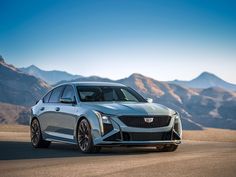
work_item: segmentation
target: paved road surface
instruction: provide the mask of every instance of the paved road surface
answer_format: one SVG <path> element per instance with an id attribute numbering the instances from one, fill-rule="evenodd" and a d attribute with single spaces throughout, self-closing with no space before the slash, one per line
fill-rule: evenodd
<path id="1" fill-rule="evenodd" d="M 40 176 L 47 177 L 47 176 L 54 177 L 66 176 L 71 177 L 95 176 L 110 177 L 116 176 L 119 177 L 128 177 L 139 176 L 137 177 L 152 176 L 171 177 L 190 176 L 209 177 L 214 176 L 219 177 L 236 176 L 236 143 L 224 143 L 202 142 L 190 141 L 184 142 L 176 152 L 168 153 L 158 153 L 152 148 L 110 148 L 104 149 L 101 153 L 90 155 L 82 154 L 72 145 L 59 144 L 55 143 L 48 149 L 33 149 L 28 141 L 0 141 L 0 177 L 17 177 L 19 176 L 24 177 L 31 176 L 36 177 Z"/>

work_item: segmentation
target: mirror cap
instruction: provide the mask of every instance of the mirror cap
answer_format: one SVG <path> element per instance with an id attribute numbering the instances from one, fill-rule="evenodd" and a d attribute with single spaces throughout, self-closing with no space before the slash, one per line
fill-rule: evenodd
<path id="1" fill-rule="evenodd" d="M 152 98 L 148 98 L 146 99 L 148 103 L 153 103 L 153 99 Z"/>

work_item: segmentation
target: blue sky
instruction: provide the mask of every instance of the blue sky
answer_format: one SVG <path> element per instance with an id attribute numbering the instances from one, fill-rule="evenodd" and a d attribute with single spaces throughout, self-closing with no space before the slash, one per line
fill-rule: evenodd
<path id="1" fill-rule="evenodd" d="M 18 67 L 28 66 L 32 64 L 46 70 L 64 70 L 71 73 L 83 75 L 97 75 L 114 79 L 126 77 L 135 72 L 149 76 L 159 80 L 172 80 L 177 78 L 183 80 L 189 80 L 204 71 L 212 72 L 230 82 L 236 83 L 236 2 L 224 0 L 172 0 L 168 1 L 148 0 L 86 0 L 82 1 L 62 0 L 0 0 L 0 53 L 8 62 Z"/>

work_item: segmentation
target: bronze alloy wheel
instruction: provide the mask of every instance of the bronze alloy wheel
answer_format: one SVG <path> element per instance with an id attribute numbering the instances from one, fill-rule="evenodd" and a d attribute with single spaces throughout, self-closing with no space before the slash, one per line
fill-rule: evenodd
<path id="1" fill-rule="evenodd" d="M 88 153 L 95 152 L 99 152 L 101 148 L 96 146 L 94 146 L 92 137 L 91 133 L 91 129 L 89 123 L 86 119 L 82 119 L 79 124 L 78 127 L 78 133 L 77 137 L 78 139 L 78 143 L 79 149 L 83 152 Z"/>

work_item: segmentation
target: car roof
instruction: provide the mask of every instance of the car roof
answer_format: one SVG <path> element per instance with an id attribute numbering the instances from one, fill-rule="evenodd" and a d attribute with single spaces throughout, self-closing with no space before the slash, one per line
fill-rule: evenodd
<path id="1" fill-rule="evenodd" d="M 76 86 L 116 86 L 127 87 L 124 85 L 119 83 L 111 82 L 71 82 L 66 84 L 72 84 Z"/>

